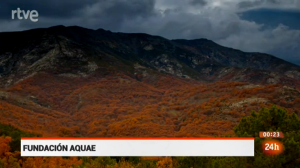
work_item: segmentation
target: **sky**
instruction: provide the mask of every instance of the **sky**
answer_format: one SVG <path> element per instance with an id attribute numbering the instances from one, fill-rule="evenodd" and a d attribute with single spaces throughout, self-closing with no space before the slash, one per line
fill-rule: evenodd
<path id="1" fill-rule="evenodd" d="M 154 35 L 158 35 L 170 39 L 189 39 L 206 38 L 224 46 L 238 49 L 248 52 L 260 52 L 267 53 L 291 62 L 300 65 L 300 0 L 195 0 L 43 0 L 1 0 L 0 5 L 0 32 L 11 31 L 18 31 L 36 28 L 49 27 L 59 25 L 71 26 L 75 25 L 87 28 L 96 29 L 101 28 L 115 32 L 146 33 Z M 11 14 L 12 10 L 16 10 L 18 7 L 22 10 L 37 10 L 39 14 L 38 22 L 33 22 L 29 20 L 12 20 Z"/>

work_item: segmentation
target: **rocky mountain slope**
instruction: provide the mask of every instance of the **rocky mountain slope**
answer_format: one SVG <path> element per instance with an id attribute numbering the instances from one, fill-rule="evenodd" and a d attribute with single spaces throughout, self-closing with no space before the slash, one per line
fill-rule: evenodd
<path id="1" fill-rule="evenodd" d="M 26 131 L 32 131 L 47 136 L 76 136 L 117 137 L 181 137 L 186 136 L 203 137 L 227 135 L 233 135 L 233 128 L 243 116 L 250 114 L 251 110 L 255 110 L 275 104 L 288 109 L 289 112 L 295 112 L 300 115 L 299 67 L 270 55 L 258 53 L 247 53 L 237 50 L 221 46 L 207 39 L 187 40 L 169 40 L 161 37 L 144 34 L 113 33 L 102 29 L 92 30 L 79 27 L 58 26 L 45 29 L 37 29 L 19 32 L 0 33 L 0 123 L 9 124 Z"/>
<path id="2" fill-rule="evenodd" d="M 39 72 L 46 72 L 54 74 L 66 76 L 81 77 L 87 76 L 97 71 L 109 70 L 114 70 L 124 72 L 130 76 L 140 78 L 150 73 L 164 73 L 183 78 L 190 78 L 206 82 L 219 80 L 232 81 L 239 81 L 264 84 L 282 84 L 296 86 L 299 84 L 300 74 L 300 67 L 270 55 L 259 53 L 247 53 L 237 50 L 221 46 L 207 39 L 185 40 L 169 40 L 161 37 L 138 33 L 115 33 L 101 29 L 93 30 L 74 26 L 70 27 L 58 26 L 42 29 L 36 29 L 19 32 L 10 32 L 0 33 L 0 79 L 2 87 L 7 87 L 12 85 Z"/>

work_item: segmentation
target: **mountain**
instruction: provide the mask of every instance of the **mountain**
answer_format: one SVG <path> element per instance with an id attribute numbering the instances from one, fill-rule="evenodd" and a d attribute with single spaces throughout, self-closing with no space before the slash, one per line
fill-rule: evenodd
<path id="1" fill-rule="evenodd" d="M 203 137 L 227 135 L 233 135 L 233 128 L 243 116 L 249 115 L 252 110 L 258 110 L 262 107 L 268 107 L 273 104 L 286 108 L 290 112 L 296 112 L 300 116 L 300 70 L 298 66 L 270 55 L 259 53 L 248 53 L 221 46 L 207 39 L 185 40 L 170 40 L 157 36 L 139 33 L 115 33 L 101 29 L 93 30 L 75 26 L 68 27 L 61 26 L 17 32 L 0 32 L 0 123 L 9 124 L 24 131 L 34 132 L 46 136 L 133 137 L 181 137 L 186 136 Z"/>
<path id="2" fill-rule="evenodd" d="M 39 72 L 46 72 L 63 75 L 82 76 L 87 76 L 95 71 L 112 69 L 124 72 L 131 76 L 138 73 L 142 73 L 147 71 L 155 73 L 164 73 L 183 78 L 189 78 L 209 82 L 222 80 L 227 81 L 238 81 L 265 84 L 284 84 L 294 86 L 299 85 L 300 73 L 300 67 L 270 55 L 259 53 L 248 53 L 233 49 L 221 46 L 207 39 L 185 40 L 170 40 L 157 36 L 139 33 L 115 33 L 101 29 L 93 30 L 75 26 L 67 27 L 61 26 L 49 27 L 51 28 L 29 30 L 20 32 L 0 33 L 0 78 L 2 86 L 9 86 L 21 80 Z"/>

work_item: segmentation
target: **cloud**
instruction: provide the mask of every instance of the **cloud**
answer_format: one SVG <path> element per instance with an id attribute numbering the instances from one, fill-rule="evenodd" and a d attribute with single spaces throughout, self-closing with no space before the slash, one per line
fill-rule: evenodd
<path id="1" fill-rule="evenodd" d="M 256 7 L 262 5 L 264 1 L 258 0 L 254 1 L 243 1 L 237 4 L 238 7 L 241 8 L 247 8 Z"/>
<path id="2" fill-rule="evenodd" d="M 258 29 L 254 29 L 250 32 L 244 31 L 238 35 L 234 34 L 223 39 L 218 40 L 219 43 L 225 45 L 225 44 L 235 48 L 239 48 L 245 51 L 254 51 L 271 53 L 275 55 L 281 56 L 281 58 L 291 60 L 296 60 L 300 61 L 298 54 L 300 50 L 300 46 L 297 44 L 300 44 L 300 30 L 293 30 L 288 27 L 283 25 L 279 25 L 279 26 L 272 30 L 268 29 L 262 30 L 264 31 Z"/>
<path id="3" fill-rule="evenodd" d="M 285 1 L 279 0 L 246 0 L 244 1 L 240 1 L 237 3 L 236 4 L 237 7 L 242 9 L 257 8 L 265 8 L 282 9 L 293 9 L 291 8 L 298 9 L 299 11 L 300 5 L 300 1 L 294 0 L 283 0 Z"/>
<path id="4" fill-rule="evenodd" d="M 95 29 L 102 28 L 122 32 L 140 32 L 158 35 L 171 39 L 183 38 L 187 39 L 206 38 L 210 39 L 225 46 L 231 47 L 247 51 L 270 53 L 287 60 L 300 62 L 300 49 L 297 44 L 299 44 L 299 30 L 294 21 L 283 22 L 292 15 L 296 17 L 295 12 L 300 9 L 300 1 L 288 0 L 283 1 L 273 0 L 251 0 L 242 2 L 239 0 L 213 0 L 209 1 L 201 0 L 89 0 L 85 1 L 77 0 L 54 0 L 45 2 L 38 0 L 21 1 L 13 0 L 4 3 L 0 8 L 2 13 L 0 13 L 0 31 L 10 31 L 41 27 L 47 27 L 57 25 L 75 25 Z M 22 21 L 10 20 L 10 10 L 14 9 L 20 7 L 24 9 L 36 9 L 40 12 L 39 22 Z M 259 16 L 264 19 L 258 20 L 254 18 L 262 8 L 268 8 L 274 11 L 280 11 L 276 18 L 274 13 L 265 13 Z M 9 14 L 9 17 L 2 12 L 6 10 Z M 290 11 L 291 15 L 285 15 Z M 279 19 L 278 15 L 284 17 Z M 273 21 L 269 22 L 271 16 Z"/>
<path id="5" fill-rule="evenodd" d="M 74 7 L 73 12 L 71 7 L 70 12 L 74 14 L 65 15 L 61 17 L 56 17 L 56 14 L 50 14 L 50 9 L 47 15 L 43 15 L 46 14 L 40 12 L 39 21 L 35 23 L 28 21 L 22 21 L 19 26 L 22 28 L 28 28 L 49 27 L 55 25 L 64 25 L 68 26 L 73 25 L 77 25 L 89 28 L 95 28 L 93 29 L 101 28 L 108 29 L 114 31 L 122 31 L 122 26 L 128 21 L 136 19 L 143 19 L 145 20 L 152 15 L 155 15 L 154 4 L 155 6 L 155 0 L 98 0 L 97 2 L 93 1 L 89 4 L 85 4 L 80 7 Z M 64 4 L 59 9 L 68 12 L 65 7 L 68 3 Z M 51 12 L 55 13 L 56 9 Z M 14 30 L 19 28 L 11 28 Z M 0 29 L 1 32 L 1 26 Z"/>
<path id="6" fill-rule="evenodd" d="M 241 19 L 245 20 L 254 21 L 259 24 L 265 24 L 267 28 L 268 27 L 276 28 L 278 25 L 282 24 L 287 26 L 291 28 L 292 29 L 300 29 L 300 24 L 299 20 L 300 16 L 300 11 L 291 10 L 287 10 L 267 9 L 257 9 L 255 10 L 249 10 L 245 12 L 240 13 Z"/>
<path id="7" fill-rule="evenodd" d="M 190 3 L 193 5 L 206 5 L 207 4 L 206 0 L 190 0 Z"/>
<path id="8" fill-rule="evenodd" d="M 5 21 L 0 21 L 0 32 L 16 31 L 20 31 L 24 29 L 25 28 L 23 28 L 20 26 L 21 22 L 19 21 L 7 21 L 3 20 Z"/>
<path id="9" fill-rule="evenodd" d="M 132 20 L 139 18 L 146 19 L 151 16 L 155 14 L 154 9 L 155 1 L 153 0 L 110 0 L 108 1 L 100 1 L 94 5 L 84 8 L 81 12 L 85 17 L 87 19 L 96 20 L 95 25 L 109 29 L 114 30 L 122 29 L 121 28 L 125 21 Z"/>

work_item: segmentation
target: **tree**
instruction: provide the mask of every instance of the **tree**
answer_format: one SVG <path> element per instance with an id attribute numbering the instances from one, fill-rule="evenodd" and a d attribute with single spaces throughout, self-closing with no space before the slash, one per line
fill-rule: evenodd
<path id="1" fill-rule="evenodd" d="M 14 168 L 20 168 L 17 158 L 14 158 L 12 153 L 10 151 L 9 153 L 10 149 L 9 143 L 12 141 L 11 137 L 6 137 L 2 136 L 1 138 L 0 136 L 0 168 L 7 168 L 5 167 Z"/>
<path id="2" fill-rule="evenodd" d="M 0 137 L 0 158 L 1 158 L 7 155 L 7 154 L 10 150 L 10 148 L 9 144 L 12 140 L 11 137 Z"/>
<path id="3" fill-rule="evenodd" d="M 165 157 L 163 158 L 157 162 L 156 167 L 159 168 L 172 168 L 173 166 L 173 162 L 171 157 Z"/>
<path id="4" fill-rule="evenodd" d="M 250 116 L 242 118 L 239 124 L 234 128 L 234 132 L 240 137 L 255 137 L 255 157 L 247 160 L 248 164 L 252 167 L 269 167 L 276 168 L 283 167 L 292 168 L 300 167 L 299 163 L 300 155 L 300 121 L 295 113 L 290 114 L 284 109 L 273 106 L 270 108 L 263 108 L 258 112 L 252 112 Z M 275 156 L 267 156 L 263 155 L 261 147 L 261 143 L 263 139 L 259 138 L 259 131 L 280 131 L 284 133 L 284 138 L 279 140 L 283 142 L 285 149 L 283 154 Z"/>
<path id="5" fill-rule="evenodd" d="M 11 141 L 9 142 L 10 150 L 11 151 L 19 151 L 21 147 L 20 145 L 20 141 L 21 137 L 41 137 L 41 135 L 39 134 L 33 133 L 22 131 L 10 125 L 1 124 L 0 122 L 0 136 L 7 136 L 11 137 Z"/>

